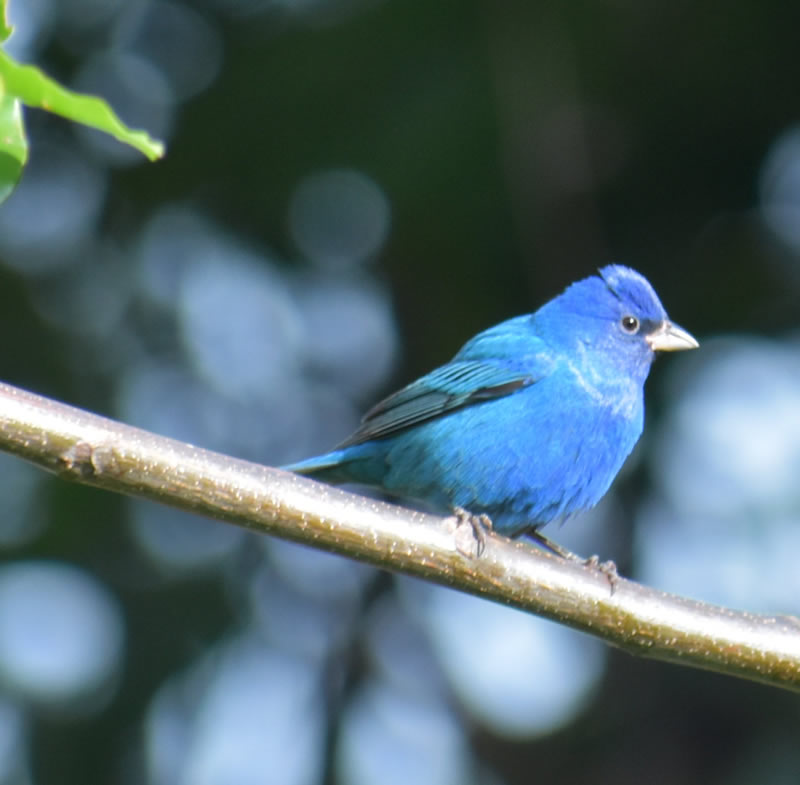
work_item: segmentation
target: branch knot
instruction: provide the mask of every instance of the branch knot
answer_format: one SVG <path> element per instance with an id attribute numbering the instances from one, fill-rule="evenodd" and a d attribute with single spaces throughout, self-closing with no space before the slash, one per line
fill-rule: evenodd
<path id="1" fill-rule="evenodd" d="M 58 474 L 63 477 L 78 480 L 94 477 L 96 473 L 96 468 L 94 464 L 94 447 L 86 441 L 78 441 L 58 456 L 59 464 Z"/>

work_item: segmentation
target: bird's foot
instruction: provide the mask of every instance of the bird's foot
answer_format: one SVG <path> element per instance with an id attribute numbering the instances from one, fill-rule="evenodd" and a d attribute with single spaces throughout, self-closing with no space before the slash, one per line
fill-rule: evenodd
<path id="1" fill-rule="evenodd" d="M 455 507 L 453 511 L 456 521 L 456 539 L 458 551 L 464 555 L 470 557 L 477 556 L 479 559 L 485 550 L 487 533 L 492 531 L 493 524 L 489 516 L 485 514 L 474 514 L 461 507 Z M 468 527 L 471 537 L 471 542 L 469 548 L 463 542 L 463 538 L 458 537 L 459 530 L 464 531 L 464 527 Z M 472 545 L 474 543 L 474 551 Z"/>
<path id="2" fill-rule="evenodd" d="M 612 560 L 601 562 L 598 555 L 596 554 L 582 561 L 585 566 L 604 575 L 608 581 L 610 586 L 611 594 L 615 593 L 620 577 L 618 572 L 616 563 Z"/>
<path id="3" fill-rule="evenodd" d="M 600 562 L 599 556 L 593 555 L 588 558 L 584 558 L 558 544 L 536 530 L 528 534 L 533 539 L 545 548 L 566 560 L 579 562 L 588 568 L 603 574 L 609 582 L 612 596 L 615 592 L 620 579 L 615 562 L 611 561 Z"/>

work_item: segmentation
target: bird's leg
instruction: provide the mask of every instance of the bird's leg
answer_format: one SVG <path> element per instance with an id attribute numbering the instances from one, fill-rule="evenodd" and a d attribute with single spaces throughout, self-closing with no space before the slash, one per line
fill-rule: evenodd
<path id="1" fill-rule="evenodd" d="M 480 557 L 485 549 L 486 543 L 486 533 L 493 530 L 493 524 L 489 516 L 485 514 L 474 514 L 461 507 L 456 507 L 452 510 L 457 521 L 457 528 L 466 525 L 470 526 L 477 545 L 477 557 Z"/>
<path id="2" fill-rule="evenodd" d="M 546 549 L 566 560 L 573 561 L 586 562 L 583 558 L 548 538 L 536 529 L 532 529 L 526 532 L 526 534 Z"/>
<path id="3" fill-rule="evenodd" d="M 565 548 L 542 534 L 537 529 L 529 530 L 528 535 L 542 546 L 565 560 L 576 561 L 591 569 L 595 570 L 606 576 L 611 588 L 611 593 L 613 594 L 619 581 L 619 577 L 616 564 L 611 560 L 600 562 L 599 556 L 593 555 L 588 558 L 584 558 Z"/>

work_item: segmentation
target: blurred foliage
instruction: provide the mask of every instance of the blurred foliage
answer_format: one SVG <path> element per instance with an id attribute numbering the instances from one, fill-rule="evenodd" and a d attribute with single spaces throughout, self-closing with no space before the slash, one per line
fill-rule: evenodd
<path id="1" fill-rule="evenodd" d="M 152 161 L 161 157 L 164 153 L 163 144 L 151 138 L 146 132 L 133 130 L 124 125 L 105 101 L 93 96 L 82 95 L 63 88 L 36 67 L 21 65 L 0 51 L 0 76 L 6 96 L 13 96 L 25 105 L 49 111 L 65 118 L 103 131 L 136 148 Z"/>
<path id="2" fill-rule="evenodd" d="M 146 132 L 133 130 L 124 125 L 105 101 L 93 96 L 81 95 L 62 87 L 35 67 L 21 65 L 0 49 L 0 203 L 6 199 L 18 182 L 27 160 L 28 148 L 21 108 L 22 104 L 58 114 L 67 119 L 87 125 L 107 133 L 139 150 L 151 160 L 159 159 L 164 153 L 163 144 L 150 138 Z M 7 0 L 0 2 L 0 43 L 7 41 L 14 28 L 7 23 Z"/>
<path id="3" fill-rule="evenodd" d="M 0 100 L 0 133 L 3 143 L 0 149 L 0 203 L 6 199 L 17 183 L 27 160 L 28 148 L 22 116 L 22 109 L 19 100 L 9 95 L 1 95 Z"/>
<path id="4" fill-rule="evenodd" d="M 800 252 L 764 218 L 781 178 L 770 180 L 767 165 L 796 125 L 797 9 L 789 3 L 744 0 L 730 6 L 612 2 L 548 3 L 397 0 L 82 2 L 22 3 L 7 50 L 19 61 L 35 61 L 69 88 L 104 96 L 126 122 L 168 140 L 171 154 L 156 167 L 144 166 L 96 137 L 37 112 L 27 117 L 32 157 L 21 185 L 0 210 L 0 322 L 3 328 L 2 377 L 12 383 L 208 446 L 274 464 L 332 445 L 378 395 L 444 361 L 476 330 L 534 307 L 610 260 L 630 264 L 650 278 L 671 316 L 698 337 L 749 332 L 778 343 L 799 326 Z M 252 743 L 290 745 L 286 725 L 320 758 L 306 782 L 346 783 L 344 759 L 366 748 L 399 756 L 421 734 L 450 744 L 429 752 L 428 783 L 436 761 L 456 760 L 454 782 L 551 782 L 783 783 L 797 776 L 800 721 L 796 698 L 760 687 L 611 653 L 569 718 L 528 736 L 503 733 L 466 705 L 463 694 L 440 676 L 443 641 L 427 630 L 430 601 L 345 561 L 343 570 L 267 543 L 172 521 L 100 492 L 15 473 L 9 466 L 0 482 L 27 535 L 4 534 L 5 560 L 79 564 L 120 605 L 126 647 L 111 685 L 68 706 L 33 704 L 5 680 L 3 697 L 24 713 L 19 745 L 28 782 L 161 782 L 153 773 L 159 717 L 204 717 L 208 705 L 234 729 L 222 695 L 200 684 L 231 684 L 242 639 L 266 639 L 273 648 L 246 673 L 298 689 L 286 698 L 284 721 Z M 657 445 L 672 406 L 691 382 L 692 366 L 671 359 L 657 363 L 647 389 L 648 423 L 641 449 L 616 487 L 607 527 L 591 520 L 591 549 L 635 573 L 637 520 L 652 501 L 667 505 Z M 391 212 L 367 256 L 349 264 L 310 258 L 294 224 L 304 185 L 344 170 L 360 177 L 327 179 L 354 199 L 354 225 L 380 214 L 376 190 Z M 168 781 L 205 784 L 216 771 L 213 739 L 197 735 L 198 767 Z M 348 746 L 348 732 L 389 706 L 396 736 L 378 734 L 380 722 L 364 722 L 370 743 Z M 749 527 L 750 540 L 736 540 L 741 559 L 764 544 L 746 509 L 730 533 Z M 556 689 L 570 692 L 537 662 L 518 682 Z M 665 571 L 692 558 L 692 544 L 683 528 Z M 728 442 L 714 457 L 762 454 Z M 509 624 L 507 648 L 528 651 Z M 799 504 L 784 515 L 796 532 Z M 577 520 L 562 531 L 582 534 Z"/>

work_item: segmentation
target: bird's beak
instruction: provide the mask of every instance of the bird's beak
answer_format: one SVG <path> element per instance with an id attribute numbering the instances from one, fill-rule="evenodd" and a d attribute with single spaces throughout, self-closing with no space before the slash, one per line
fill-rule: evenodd
<path id="1" fill-rule="evenodd" d="M 654 331 L 645 336 L 645 339 L 653 351 L 680 351 L 698 348 L 699 344 L 697 340 L 689 333 L 685 330 L 677 325 L 673 324 L 668 320 L 664 320 Z"/>

